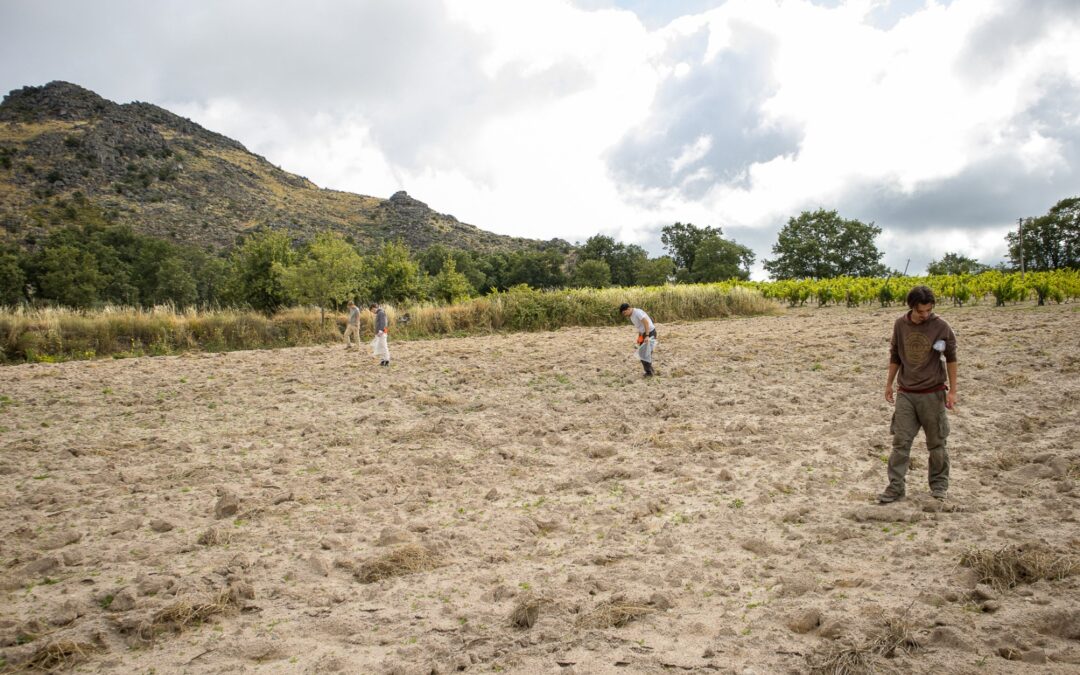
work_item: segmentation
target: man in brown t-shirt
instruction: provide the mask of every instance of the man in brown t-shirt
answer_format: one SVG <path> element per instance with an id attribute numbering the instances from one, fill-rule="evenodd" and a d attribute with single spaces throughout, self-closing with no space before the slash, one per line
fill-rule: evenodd
<path id="1" fill-rule="evenodd" d="M 889 486 L 878 497 L 879 503 L 890 503 L 905 496 L 905 479 L 909 464 L 911 445 L 920 428 L 924 431 L 929 454 L 928 479 L 932 496 L 940 501 L 946 498 L 949 485 L 949 461 L 946 446 L 949 429 L 946 409 L 952 409 L 956 402 L 957 378 L 956 338 L 950 326 L 933 312 L 936 301 L 932 290 L 925 286 L 916 286 L 908 294 L 907 301 L 910 311 L 895 321 L 890 346 L 890 359 L 884 399 L 895 406 L 890 430 L 893 436 L 892 450 L 888 464 Z M 894 381 L 898 385 L 899 395 L 894 397 Z"/>

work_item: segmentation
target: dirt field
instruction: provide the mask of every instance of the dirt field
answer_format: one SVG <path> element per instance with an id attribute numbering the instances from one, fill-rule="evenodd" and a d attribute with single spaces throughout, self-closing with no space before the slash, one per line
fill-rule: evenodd
<path id="1" fill-rule="evenodd" d="M 541 672 L 805 672 L 817 663 L 875 659 L 883 672 L 1076 673 L 1080 665 L 1080 576 L 1031 581 L 1004 589 L 980 584 L 962 554 L 1017 544 L 1067 563 L 1080 553 L 1080 307 L 991 307 L 941 308 L 960 338 L 960 406 L 951 415 L 952 490 L 944 508 L 927 495 L 925 445 L 917 438 L 907 500 L 884 507 L 870 502 L 885 484 L 890 408 L 883 399 L 888 339 L 897 309 L 799 309 L 772 317 L 660 325 L 659 378 L 645 381 L 631 355 L 634 331 L 627 327 L 391 344 L 395 364 L 382 370 L 368 354 L 347 353 L 342 346 L 10 367 L 0 370 L 0 589 L 0 652 L 8 668 L 80 662 L 80 672 Z"/>

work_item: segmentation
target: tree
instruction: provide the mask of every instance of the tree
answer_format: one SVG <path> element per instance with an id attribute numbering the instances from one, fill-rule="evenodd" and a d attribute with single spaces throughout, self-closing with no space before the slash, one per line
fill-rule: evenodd
<path id="1" fill-rule="evenodd" d="M 752 250 L 735 242 L 727 240 L 717 235 L 710 235 L 701 241 L 694 253 L 694 264 L 690 276 L 693 281 L 699 283 L 715 282 L 734 278 L 745 280 L 749 280 L 749 268 L 753 264 L 755 256 Z"/>
<path id="2" fill-rule="evenodd" d="M 1058 201 L 1045 216 L 1025 219 L 1023 226 L 1023 251 L 1024 267 L 1029 270 L 1040 271 L 1068 268 L 1075 269 L 1080 268 L 1080 196 Z M 1019 231 L 1006 234 L 1009 257 L 1014 267 L 1020 269 L 1020 256 Z"/>
<path id="3" fill-rule="evenodd" d="M 287 304 L 289 297 L 283 281 L 283 271 L 293 264 L 296 256 L 288 236 L 284 231 L 263 229 L 246 238 L 231 256 L 229 274 L 226 284 L 226 296 L 235 303 L 246 304 L 257 310 L 270 313 Z"/>
<path id="4" fill-rule="evenodd" d="M 690 223 L 684 224 L 677 221 L 674 225 L 662 227 L 661 241 L 671 256 L 677 268 L 685 270 L 689 272 L 693 270 L 696 253 L 698 248 L 703 241 L 711 236 L 722 236 L 721 229 L 710 227 L 700 228 Z"/>
<path id="5" fill-rule="evenodd" d="M 71 245 L 60 245 L 44 249 L 38 262 L 38 280 L 42 297 L 53 300 L 64 306 L 87 308 L 97 303 L 106 280 L 99 271 L 97 261 L 93 254 Z"/>
<path id="6" fill-rule="evenodd" d="M 154 276 L 154 286 L 146 303 L 153 305 L 171 302 L 178 307 L 187 307 L 195 303 L 197 296 L 197 285 L 195 280 L 178 256 L 173 255 L 163 259 L 158 267 Z"/>
<path id="7" fill-rule="evenodd" d="M 385 242 L 377 253 L 368 259 L 367 272 L 367 286 L 374 301 L 395 303 L 421 297 L 422 286 L 419 266 L 403 242 Z"/>
<path id="8" fill-rule="evenodd" d="M 563 267 L 565 261 L 563 252 L 555 248 L 550 248 L 542 251 L 519 251 L 510 255 L 504 283 L 508 287 L 521 284 L 525 284 L 535 289 L 558 288 L 566 285 L 566 278 Z"/>
<path id="9" fill-rule="evenodd" d="M 325 310 L 327 306 L 338 306 L 350 299 L 356 299 L 363 287 L 364 264 L 357 251 L 338 234 L 329 232 L 322 232 L 308 245 L 300 262 L 290 267 L 283 266 L 278 270 L 284 287 L 291 297 L 302 303 L 320 307 L 320 320 L 325 322 Z"/>
<path id="10" fill-rule="evenodd" d="M 611 269 L 606 261 L 599 259 L 587 259 L 579 262 L 576 266 L 570 280 L 570 285 L 575 287 L 604 288 L 611 285 Z"/>
<path id="11" fill-rule="evenodd" d="M 17 254 L 0 248 L 0 305 L 18 305 L 24 298 L 24 291 L 26 280 L 26 275 L 19 263 L 19 258 Z"/>
<path id="12" fill-rule="evenodd" d="M 632 286 L 638 283 L 637 276 L 641 266 L 648 258 L 647 252 L 639 246 L 633 244 L 627 245 L 617 242 L 613 238 L 598 234 L 588 239 L 578 252 L 578 261 L 596 260 L 605 262 L 608 266 L 610 279 L 609 283 L 618 286 Z"/>
<path id="13" fill-rule="evenodd" d="M 957 253 L 946 253 L 940 261 L 931 261 L 927 266 L 927 275 L 945 275 L 978 274 L 990 268 L 976 260 Z"/>
<path id="14" fill-rule="evenodd" d="M 640 264 L 637 270 L 636 283 L 642 286 L 657 286 L 666 284 L 675 273 L 675 265 L 672 259 L 668 256 L 664 256 L 653 259 L 648 259 Z"/>
<path id="15" fill-rule="evenodd" d="M 776 258 L 764 261 L 764 267 L 776 279 L 812 278 L 821 279 L 843 276 L 881 276 L 887 273 L 887 268 L 880 263 L 883 254 L 874 243 L 874 238 L 882 232 L 878 227 L 855 220 L 846 220 L 839 217 L 836 211 L 819 210 L 812 212 L 804 211 L 796 218 L 791 218 L 781 231 L 772 251 Z"/>
<path id="16" fill-rule="evenodd" d="M 432 280 L 432 296 L 438 301 L 446 303 L 455 303 L 470 298 L 472 287 L 465 275 L 458 271 L 454 257 L 447 255 L 439 272 Z"/>

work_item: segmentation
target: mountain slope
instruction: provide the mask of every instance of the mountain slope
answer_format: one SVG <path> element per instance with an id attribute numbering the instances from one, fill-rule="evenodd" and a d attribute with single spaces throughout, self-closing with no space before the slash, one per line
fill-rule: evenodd
<path id="1" fill-rule="evenodd" d="M 116 104 L 70 82 L 53 82 L 41 87 L 25 87 L 7 94 L 0 107 L 0 237 L 12 243 L 31 244 L 50 229 L 77 217 L 69 206 L 72 198 L 100 206 L 115 222 L 130 225 L 138 232 L 221 250 L 254 227 L 287 228 L 295 239 L 304 239 L 327 228 L 341 232 L 361 246 L 370 247 L 388 239 L 401 239 L 416 250 L 434 244 L 481 251 L 517 249 L 534 246 L 540 242 L 490 233 L 433 210 L 402 192 L 385 199 L 320 188 L 305 178 L 283 171 L 237 142 L 148 103 Z"/>

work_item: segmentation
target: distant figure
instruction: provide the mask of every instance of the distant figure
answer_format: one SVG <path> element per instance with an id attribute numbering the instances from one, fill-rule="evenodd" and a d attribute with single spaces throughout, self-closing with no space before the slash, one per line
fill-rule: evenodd
<path id="1" fill-rule="evenodd" d="M 629 318 L 637 331 L 637 355 L 643 366 L 645 377 L 651 377 L 655 374 L 652 365 L 652 355 L 656 342 L 657 333 L 655 325 L 649 316 L 641 309 L 632 307 L 627 303 L 623 303 L 618 310 L 622 315 Z"/>
<path id="2" fill-rule="evenodd" d="M 355 350 L 360 351 L 361 342 L 359 329 L 360 315 L 360 310 L 352 300 L 348 304 L 348 316 L 347 325 L 345 331 L 345 347 L 347 351 L 352 344 L 355 338 Z"/>
<path id="3" fill-rule="evenodd" d="M 372 343 L 373 355 L 381 357 L 380 366 L 390 366 L 390 355 L 387 342 L 388 324 L 386 313 L 377 303 L 370 303 L 369 310 L 375 314 L 374 321 L 375 337 Z"/>
<path id="4" fill-rule="evenodd" d="M 931 495 L 938 500 L 945 500 L 948 492 L 950 463 L 946 448 L 949 426 L 946 411 L 955 405 L 957 394 L 957 340 L 950 326 L 933 312 L 936 300 L 932 290 L 925 286 L 915 286 L 907 296 L 908 312 L 895 321 L 890 346 L 890 358 L 885 394 L 886 401 L 895 405 L 890 430 L 893 436 L 892 450 L 888 463 L 889 486 L 878 497 L 878 502 L 883 504 L 899 500 L 905 496 L 905 478 L 908 469 L 911 445 L 920 428 L 924 431 L 929 456 L 928 477 Z M 894 397 L 894 379 L 898 383 L 899 395 Z"/>

